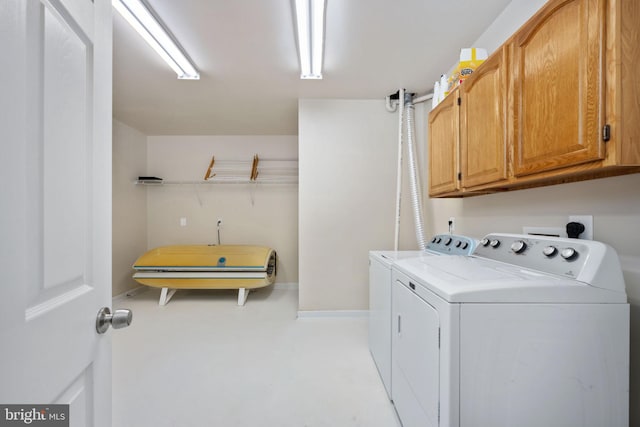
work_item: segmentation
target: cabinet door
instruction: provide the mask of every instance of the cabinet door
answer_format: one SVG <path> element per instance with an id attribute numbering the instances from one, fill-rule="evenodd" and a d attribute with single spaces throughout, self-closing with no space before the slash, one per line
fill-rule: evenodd
<path id="1" fill-rule="evenodd" d="M 456 191 L 459 187 L 458 175 L 459 171 L 458 162 L 459 122 L 459 112 L 457 102 L 459 93 L 455 90 L 430 113 L 428 122 L 429 126 L 429 181 L 430 195 L 434 195 Z"/>
<path id="2" fill-rule="evenodd" d="M 507 139 L 506 114 L 507 72 L 506 48 L 503 47 L 493 55 L 460 86 L 460 140 L 461 178 L 462 189 L 494 182 L 506 179 Z"/>
<path id="3" fill-rule="evenodd" d="M 604 147 L 600 136 L 603 123 L 603 49 L 605 0 L 552 0 L 530 21 L 520 30 L 514 39 L 514 116 L 514 175 L 521 176 L 602 159 L 604 155 Z"/>

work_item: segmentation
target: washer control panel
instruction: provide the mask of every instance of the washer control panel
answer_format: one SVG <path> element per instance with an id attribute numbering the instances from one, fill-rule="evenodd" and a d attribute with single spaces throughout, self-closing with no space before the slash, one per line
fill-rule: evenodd
<path id="1" fill-rule="evenodd" d="M 470 237 L 450 234 L 441 234 L 439 235 L 435 235 L 427 245 L 427 250 L 440 253 L 452 255 L 470 255 L 476 247 L 476 241 Z"/>
<path id="2" fill-rule="evenodd" d="M 490 234 L 480 241 L 473 255 L 520 266 L 553 274 L 576 278 L 584 268 L 594 245 L 601 245 L 601 243 L 591 241 L 543 236 L 498 234 Z"/>

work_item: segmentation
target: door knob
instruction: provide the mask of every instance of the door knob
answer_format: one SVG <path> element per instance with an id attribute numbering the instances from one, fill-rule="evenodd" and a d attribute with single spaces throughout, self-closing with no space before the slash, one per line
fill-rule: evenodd
<path id="1" fill-rule="evenodd" d="M 105 333 L 111 325 L 114 329 L 118 329 L 127 327 L 131 324 L 133 315 L 131 310 L 125 309 L 115 310 L 113 315 L 108 307 L 104 307 L 99 310 L 96 321 L 96 329 L 99 334 Z"/>

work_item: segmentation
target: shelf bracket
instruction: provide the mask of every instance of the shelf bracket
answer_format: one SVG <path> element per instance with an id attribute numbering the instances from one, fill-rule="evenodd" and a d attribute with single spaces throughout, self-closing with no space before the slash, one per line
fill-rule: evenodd
<path id="1" fill-rule="evenodd" d="M 258 173 L 258 168 L 259 158 L 257 154 L 255 154 L 253 158 L 252 168 L 250 178 L 251 181 L 255 181 L 257 179 Z"/>
<path id="2" fill-rule="evenodd" d="M 209 179 L 210 177 L 215 176 L 215 173 L 212 173 L 212 171 L 215 161 L 215 156 L 212 156 L 210 163 L 204 178 L 205 181 Z"/>

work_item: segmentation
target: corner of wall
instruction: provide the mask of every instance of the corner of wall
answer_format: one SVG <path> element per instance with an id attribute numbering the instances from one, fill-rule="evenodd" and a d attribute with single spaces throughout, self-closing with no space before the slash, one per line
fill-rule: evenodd
<path id="1" fill-rule="evenodd" d="M 132 278 L 132 272 L 131 267 L 139 255 L 147 250 L 147 203 L 145 187 L 135 185 L 135 181 L 138 176 L 146 173 L 147 151 L 146 143 L 147 137 L 136 129 L 114 119 L 113 124 L 113 133 L 112 198 L 112 295 L 119 295 L 138 286 Z"/>

